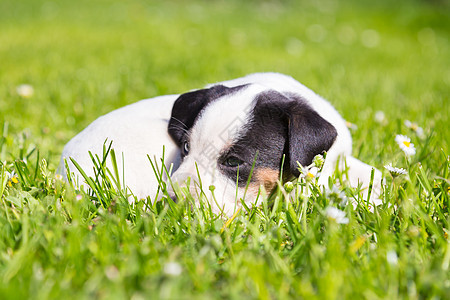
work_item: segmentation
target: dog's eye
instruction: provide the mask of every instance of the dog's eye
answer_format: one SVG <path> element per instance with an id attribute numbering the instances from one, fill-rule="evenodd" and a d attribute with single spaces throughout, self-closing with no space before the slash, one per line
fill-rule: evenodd
<path id="1" fill-rule="evenodd" d="M 183 144 L 183 155 L 186 156 L 189 152 L 189 144 L 186 140 Z"/>
<path id="2" fill-rule="evenodd" d="M 229 167 L 238 167 L 238 166 L 243 164 L 244 162 L 238 158 L 237 157 L 229 156 L 224 162 L 225 165 Z"/>

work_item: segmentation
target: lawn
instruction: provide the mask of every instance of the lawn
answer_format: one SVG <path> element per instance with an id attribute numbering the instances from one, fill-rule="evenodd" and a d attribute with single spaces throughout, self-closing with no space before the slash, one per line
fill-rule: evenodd
<path id="1" fill-rule="evenodd" d="M 0 299 L 127 299 L 358 299 L 450 299 L 449 189 L 450 93 L 450 5 L 442 1 L 286 1 L 163 1 L 113 0 L 87 1 L 0 0 Z M 159 95 L 184 92 L 214 82 L 238 77 L 259 71 L 273 71 L 289 74 L 329 100 L 348 121 L 353 135 L 354 155 L 382 170 L 385 178 L 383 203 L 372 212 L 354 189 L 337 185 L 342 174 L 338 174 L 324 187 L 303 179 L 282 187 L 261 206 L 244 209 L 231 219 L 210 214 L 207 203 L 192 209 L 189 198 L 176 204 L 169 200 L 148 204 L 140 202 L 132 206 L 110 177 L 100 181 L 95 195 L 76 190 L 55 174 L 61 151 L 67 141 L 99 116 L 127 104 Z M 406 156 L 395 141 L 398 134 L 409 136 L 416 150 L 414 155 Z M 407 172 L 397 176 L 384 167 L 389 163 Z M 345 199 L 355 199 L 357 206 L 343 204 Z M 344 212 L 343 217 L 332 213 L 332 207 Z"/>

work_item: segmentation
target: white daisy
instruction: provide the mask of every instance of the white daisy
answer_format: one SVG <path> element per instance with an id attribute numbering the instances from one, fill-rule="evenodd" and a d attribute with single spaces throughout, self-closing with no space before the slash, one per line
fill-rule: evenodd
<path id="1" fill-rule="evenodd" d="M 182 273 L 182 269 L 181 265 L 176 262 L 169 262 L 164 265 L 164 267 L 163 271 L 166 275 L 173 276 L 178 276 Z"/>
<path id="2" fill-rule="evenodd" d="M 348 121 L 346 121 L 346 124 L 347 128 L 351 129 L 352 130 L 356 130 L 358 129 L 357 125 L 352 123 Z"/>
<path id="3" fill-rule="evenodd" d="M 6 180 L 8 181 L 8 185 L 11 187 L 12 186 L 11 182 L 16 184 L 16 183 L 20 182 L 18 181 L 18 177 L 14 170 L 11 173 L 6 171 L 5 174 Z"/>
<path id="4" fill-rule="evenodd" d="M 34 89 L 31 85 L 27 84 L 22 84 L 18 86 L 17 85 L 16 91 L 19 96 L 23 98 L 28 98 L 32 97 L 34 93 Z"/>
<path id="5" fill-rule="evenodd" d="M 115 280 L 119 278 L 120 274 L 120 272 L 116 266 L 112 265 L 105 269 L 105 273 L 106 277 L 110 280 Z"/>
<path id="6" fill-rule="evenodd" d="M 301 175 L 299 176 L 307 180 L 312 180 L 318 176 L 319 175 L 318 173 L 319 169 L 316 167 L 315 166 L 311 167 L 302 167 L 301 165 L 300 170 Z"/>
<path id="7" fill-rule="evenodd" d="M 387 261 L 389 264 L 394 266 L 398 264 L 398 257 L 396 251 L 392 250 L 388 250 L 386 256 Z"/>
<path id="8" fill-rule="evenodd" d="M 376 112 L 374 117 L 376 122 L 380 124 L 384 123 L 386 119 L 385 115 L 383 111 L 378 111 Z"/>
<path id="9" fill-rule="evenodd" d="M 424 139 L 425 138 L 425 134 L 424 131 L 421 127 L 417 127 L 417 129 L 415 131 L 417 135 L 420 139 Z"/>
<path id="10" fill-rule="evenodd" d="M 410 120 L 405 120 L 404 123 L 405 126 L 412 130 L 416 133 L 418 137 L 422 139 L 425 138 L 424 130 L 420 126 L 419 127 L 417 123 L 409 121 Z"/>
<path id="11" fill-rule="evenodd" d="M 395 140 L 399 146 L 402 151 L 408 156 L 410 156 L 415 155 L 416 151 L 416 150 L 413 143 L 411 143 L 411 141 L 409 137 L 402 135 L 396 135 Z"/>
<path id="12" fill-rule="evenodd" d="M 348 198 L 343 190 L 340 190 L 337 186 L 333 184 L 331 188 L 326 187 L 325 190 L 325 194 L 328 199 L 337 199 L 341 200 L 339 204 L 342 206 L 345 206 L 348 202 Z"/>
<path id="13" fill-rule="evenodd" d="M 391 163 L 388 163 L 390 164 L 384 166 L 386 170 L 387 169 L 390 172 L 393 177 L 396 177 L 400 175 L 406 175 L 407 173 L 407 171 L 405 169 L 401 168 L 393 167 Z"/>
<path id="14" fill-rule="evenodd" d="M 325 209 L 325 213 L 328 218 L 334 220 L 336 223 L 341 224 L 347 224 L 349 223 L 349 219 L 345 217 L 345 212 L 338 209 L 334 207 L 330 206 L 329 206 Z"/>

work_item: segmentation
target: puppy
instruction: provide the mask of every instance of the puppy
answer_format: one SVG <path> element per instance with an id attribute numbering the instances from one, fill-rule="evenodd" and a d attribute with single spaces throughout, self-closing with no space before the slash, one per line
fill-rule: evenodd
<path id="1" fill-rule="evenodd" d="M 370 182 L 372 167 L 361 162 L 351 156 L 352 140 L 345 122 L 331 104 L 289 76 L 275 73 L 257 73 L 233 80 L 223 82 L 180 95 L 173 95 L 144 100 L 112 112 L 96 120 L 67 144 L 63 151 L 61 163 L 72 156 L 90 177 L 94 175 L 92 164 L 88 151 L 101 156 L 105 139 L 113 141 L 113 147 L 118 155 L 118 165 L 123 169 L 124 179 L 131 192 L 139 198 L 154 197 L 158 189 L 158 182 L 147 156 L 159 158 L 164 153 L 165 168 L 175 170 L 170 180 L 182 185 L 190 181 L 189 190 L 194 197 L 199 198 L 201 193 L 205 193 L 214 212 L 230 216 L 242 202 L 255 203 L 262 188 L 267 194 L 274 190 L 280 178 L 294 178 L 300 175 L 298 163 L 304 166 L 310 165 L 315 156 L 326 151 L 327 155 L 319 182 L 324 185 L 333 173 L 340 158 L 344 159 L 348 168 L 347 172 L 350 185 L 367 189 Z M 381 173 L 375 169 L 374 185 L 372 195 L 374 202 L 380 195 Z M 79 176 L 73 164 L 69 163 L 69 170 Z"/>

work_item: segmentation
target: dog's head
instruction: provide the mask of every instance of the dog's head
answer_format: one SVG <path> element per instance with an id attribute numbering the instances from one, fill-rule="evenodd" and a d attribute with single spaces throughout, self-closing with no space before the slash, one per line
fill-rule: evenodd
<path id="1" fill-rule="evenodd" d="M 216 212 L 223 210 L 226 214 L 232 213 L 235 205 L 239 206 L 241 197 L 246 201 L 255 201 L 261 186 L 269 193 L 275 188 L 282 170 L 284 177 L 299 176 L 298 163 L 304 166 L 309 165 L 316 155 L 328 150 L 333 144 L 337 135 L 337 130 L 306 103 L 299 95 L 281 93 L 256 84 L 248 84 L 231 88 L 220 85 L 183 94 L 174 103 L 168 129 L 171 136 L 181 149 L 182 163 L 172 176 L 172 181 L 183 182 L 189 178 L 197 183 L 189 186 L 193 196 L 197 195 L 200 186 L 205 192 L 209 192 L 209 187 L 214 185 L 214 198 L 217 203 L 210 203 Z"/>

